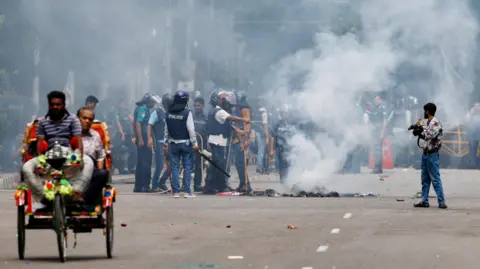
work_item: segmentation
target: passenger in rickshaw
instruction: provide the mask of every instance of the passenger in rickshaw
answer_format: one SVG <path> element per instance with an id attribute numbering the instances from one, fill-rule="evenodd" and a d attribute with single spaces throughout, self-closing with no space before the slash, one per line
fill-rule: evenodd
<path id="1" fill-rule="evenodd" d="M 76 150 L 82 156 L 83 164 L 80 168 L 69 180 L 72 185 L 74 200 L 83 201 L 83 194 L 88 187 L 90 182 L 94 167 L 93 161 L 89 158 L 85 158 L 83 154 L 82 129 L 79 119 L 68 111 L 65 106 L 66 97 L 64 93 L 59 91 L 52 91 L 47 95 L 49 107 L 47 115 L 39 120 L 36 131 L 37 141 L 37 151 L 38 155 L 42 155 L 45 142 L 48 144 L 48 149 L 50 149 L 56 144 L 70 149 L 70 143 L 73 137 L 78 141 Z M 51 205 L 51 202 L 45 198 L 43 184 L 42 186 L 43 179 L 35 173 L 36 169 L 41 167 L 37 156 L 26 162 L 21 169 L 22 176 L 32 193 L 33 198 L 46 206 Z"/>
<path id="2" fill-rule="evenodd" d="M 94 170 L 90 184 L 90 185 L 84 195 L 85 204 L 94 206 L 101 195 L 103 188 L 107 182 L 108 178 L 108 173 L 105 169 L 105 164 L 106 152 L 100 136 L 98 132 L 91 129 L 92 123 L 94 122 L 95 116 L 94 111 L 88 107 L 83 107 L 78 110 L 77 116 L 81 122 L 82 132 L 82 142 L 85 155 L 91 158 L 94 162 Z"/>

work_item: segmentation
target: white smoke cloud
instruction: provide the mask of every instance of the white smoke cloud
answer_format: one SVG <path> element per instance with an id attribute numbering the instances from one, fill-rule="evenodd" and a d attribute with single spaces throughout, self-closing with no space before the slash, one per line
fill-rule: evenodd
<path id="1" fill-rule="evenodd" d="M 276 65 L 268 83 L 273 92 L 271 96 L 280 102 L 291 102 L 304 117 L 327 129 L 330 134 L 318 134 L 314 141 L 307 140 L 300 132 L 294 136 L 289 143 L 293 148 L 291 155 L 292 165 L 287 183 L 288 186 L 296 185 L 309 192 L 320 186 L 328 187 L 331 176 L 343 166 L 348 152 L 372 139 L 370 129 L 361 123 L 361 115 L 355 107 L 359 95 L 366 92 L 378 92 L 391 89 L 406 84 L 420 95 L 429 97 L 424 101 L 437 103 L 439 119 L 445 124 L 457 122 L 464 114 L 468 105 L 468 99 L 472 90 L 475 43 L 478 27 L 467 0 L 445 1 L 426 0 L 422 1 L 410 0 L 400 1 L 364 0 L 355 2 L 354 9 L 360 14 L 361 29 L 358 34 L 336 35 L 331 28 L 321 30 L 316 37 L 316 47 L 287 57 Z M 428 70 L 419 78 L 404 78 L 399 82 L 393 75 L 398 68 L 406 64 L 417 70 Z M 300 92 L 294 95 L 288 94 L 292 80 L 300 73 L 306 73 Z M 328 16 L 330 10 L 335 9 L 324 4 L 318 16 Z M 309 0 L 309 9 L 316 2 L 325 2 Z"/>

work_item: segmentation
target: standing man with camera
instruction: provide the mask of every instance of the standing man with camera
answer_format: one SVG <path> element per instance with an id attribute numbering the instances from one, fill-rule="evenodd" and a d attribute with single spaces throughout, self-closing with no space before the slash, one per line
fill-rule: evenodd
<path id="1" fill-rule="evenodd" d="M 443 133 L 442 126 L 438 119 L 433 116 L 435 116 L 436 108 L 435 104 L 431 103 L 427 103 L 424 107 L 424 117 L 428 121 L 425 123 L 423 119 L 418 121 L 414 128 L 413 134 L 424 140 L 423 153 L 421 163 L 422 201 L 413 205 L 416 207 L 428 208 L 429 206 L 428 196 L 429 196 L 430 185 L 432 185 L 437 195 L 438 203 L 439 208 L 444 209 L 448 208 L 445 202 L 439 167 L 439 153 L 442 143 Z"/>

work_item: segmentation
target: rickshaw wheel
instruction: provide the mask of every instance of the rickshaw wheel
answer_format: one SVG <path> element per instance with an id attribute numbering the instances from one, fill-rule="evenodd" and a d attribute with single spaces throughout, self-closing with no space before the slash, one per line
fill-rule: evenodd
<path id="1" fill-rule="evenodd" d="M 113 250 L 114 234 L 114 216 L 113 203 L 111 206 L 106 208 L 106 217 L 105 215 L 106 221 L 106 237 L 105 235 L 106 241 L 107 257 L 111 259 L 112 257 Z"/>
<path id="2" fill-rule="evenodd" d="M 61 194 L 56 194 L 54 202 L 54 226 L 57 236 L 57 242 L 60 260 L 62 263 L 66 261 L 66 238 L 65 213 L 65 209 L 63 200 Z"/>
<path id="3" fill-rule="evenodd" d="M 17 207 L 17 235 L 18 253 L 19 259 L 22 260 L 24 259 L 25 251 L 25 237 L 26 233 L 25 220 L 25 207 L 26 206 L 22 205 Z"/>

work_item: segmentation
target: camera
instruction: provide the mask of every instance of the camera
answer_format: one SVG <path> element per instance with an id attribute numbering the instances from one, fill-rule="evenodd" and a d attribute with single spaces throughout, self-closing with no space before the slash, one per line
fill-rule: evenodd
<path id="1" fill-rule="evenodd" d="M 415 124 L 411 125 L 408 129 L 408 131 L 413 130 L 413 132 L 412 132 L 414 136 L 419 136 L 423 131 L 423 126 L 418 122 Z"/>

